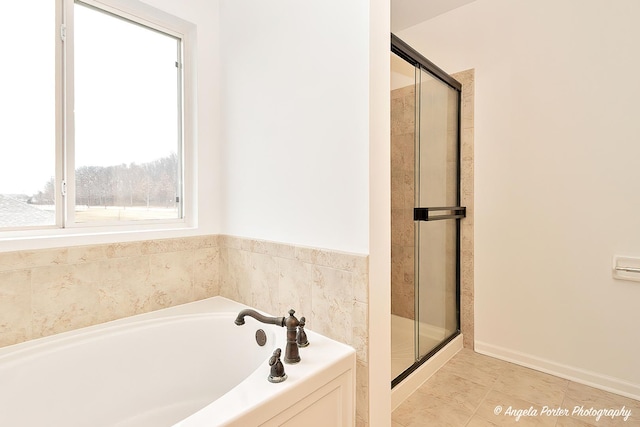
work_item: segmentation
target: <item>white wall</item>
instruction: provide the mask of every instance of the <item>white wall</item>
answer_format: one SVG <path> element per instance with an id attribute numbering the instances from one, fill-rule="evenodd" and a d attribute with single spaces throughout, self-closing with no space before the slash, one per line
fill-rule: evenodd
<path id="1" fill-rule="evenodd" d="M 368 53 L 370 58 L 369 73 L 369 128 L 370 132 L 369 147 L 369 186 L 370 201 L 368 214 L 370 223 L 369 234 L 369 310 L 368 316 L 369 336 L 369 427 L 387 427 L 391 425 L 391 393 L 389 382 L 391 374 L 391 186 L 390 95 L 391 91 L 390 32 L 390 0 L 370 0 L 369 20 L 370 44 Z"/>
<path id="2" fill-rule="evenodd" d="M 369 33 L 368 2 L 308 1 L 289 0 L 274 2 L 254 0 L 221 0 L 221 75 L 223 135 L 222 169 L 224 189 L 219 203 L 223 206 L 222 232 L 232 235 L 360 253 L 369 253 L 368 195 L 369 111 Z"/>
<path id="3" fill-rule="evenodd" d="M 640 39 L 640 3 L 635 0 L 604 2 L 597 0 L 480 0 L 399 33 L 401 38 L 450 73 L 475 67 L 475 331 L 478 350 L 636 397 L 640 397 L 640 343 L 638 339 L 640 283 L 618 281 L 611 279 L 611 261 L 613 254 L 640 254 L 640 180 L 638 126 L 640 83 L 635 74 L 640 65 L 636 42 Z"/>
<path id="4" fill-rule="evenodd" d="M 224 187 L 220 201 L 223 211 L 221 231 L 226 234 L 357 253 L 369 254 L 369 417 L 371 426 L 390 426 L 390 192 L 390 123 L 389 0 L 342 1 L 330 0 L 265 2 L 260 0 L 221 0 L 220 17 L 221 26 L 222 156 Z"/>

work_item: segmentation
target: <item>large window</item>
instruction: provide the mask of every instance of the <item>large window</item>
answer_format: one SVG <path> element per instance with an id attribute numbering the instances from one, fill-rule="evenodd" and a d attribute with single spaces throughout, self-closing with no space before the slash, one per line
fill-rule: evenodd
<path id="1" fill-rule="evenodd" d="M 185 107 L 185 35 L 179 24 L 166 26 L 168 16 L 136 1 L 97 1 L 40 0 L 35 8 L 33 2 L 10 2 L 4 7 L 16 27 L 9 30 L 16 42 L 7 43 L 12 63 L 2 67 L 0 85 L 4 100 L 0 105 L 0 132 L 4 154 L 0 158 L 0 231 L 28 229 L 146 224 L 172 224 L 185 221 L 184 154 L 188 141 L 184 136 L 185 119 L 190 112 Z M 123 8 L 127 3 L 138 8 Z"/>

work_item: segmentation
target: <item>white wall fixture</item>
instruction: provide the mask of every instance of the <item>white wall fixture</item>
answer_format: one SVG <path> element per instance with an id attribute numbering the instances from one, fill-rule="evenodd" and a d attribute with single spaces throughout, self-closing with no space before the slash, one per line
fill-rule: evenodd
<path id="1" fill-rule="evenodd" d="M 633 281 L 640 281 L 640 257 L 632 257 L 615 255 L 613 258 L 612 274 L 614 279 Z"/>

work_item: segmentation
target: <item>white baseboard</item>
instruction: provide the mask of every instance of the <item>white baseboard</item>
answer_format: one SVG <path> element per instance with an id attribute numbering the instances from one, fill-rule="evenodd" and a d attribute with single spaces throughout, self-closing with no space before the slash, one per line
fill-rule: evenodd
<path id="1" fill-rule="evenodd" d="M 621 379 L 577 368 L 534 356 L 498 346 L 486 343 L 475 341 L 474 348 L 476 352 L 502 360 L 550 374 L 558 377 L 634 399 L 640 400 L 640 385 L 630 383 Z"/>
<path id="2" fill-rule="evenodd" d="M 393 388 L 391 392 L 392 411 L 394 410 L 436 372 L 452 357 L 463 348 L 463 338 L 461 333 L 446 345 L 407 377 Z"/>

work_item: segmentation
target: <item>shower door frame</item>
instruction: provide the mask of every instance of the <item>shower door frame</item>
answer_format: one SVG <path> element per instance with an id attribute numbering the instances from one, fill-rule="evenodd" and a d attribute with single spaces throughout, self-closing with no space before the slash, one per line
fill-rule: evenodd
<path id="1" fill-rule="evenodd" d="M 451 219 L 455 220 L 456 234 L 456 281 L 455 285 L 456 303 L 456 318 L 457 330 L 424 355 L 416 357 L 416 361 L 390 382 L 392 388 L 401 382 L 435 354 L 460 334 L 461 330 L 460 302 L 461 298 L 460 291 L 460 249 L 460 220 L 466 216 L 466 208 L 461 206 L 461 122 L 462 118 L 461 111 L 461 98 L 462 84 L 399 38 L 391 33 L 391 52 L 408 62 L 419 70 L 424 70 L 457 92 L 457 134 L 456 138 L 457 162 L 457 206 L 449 207 L 414 208 L 414 235 L 417 242 L 417 221 L 424 221 Z M 419 297 L 415 295 L 415 316 L 418 316 L 418 303 Z M 419 348 L 417 327 L 415 331 L 415 349 Z M 416 263 L 415 272 L 419 261 L 419 254 L 415 254 L 414 258 Z M 420 136 L 416 128 L 416 143 L 418 146 Z M 444 214 L 430 215 L 430 212 L 445 212 Z M 415 287 L 419 288 L 419 282 L 416 276 Z M 419 174 L 419 168 L 414 173 Z M 416 120 L 417 129 L 419 124 Z"/>

